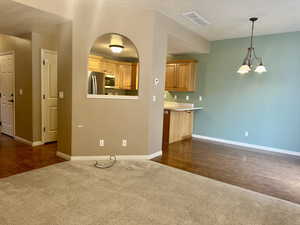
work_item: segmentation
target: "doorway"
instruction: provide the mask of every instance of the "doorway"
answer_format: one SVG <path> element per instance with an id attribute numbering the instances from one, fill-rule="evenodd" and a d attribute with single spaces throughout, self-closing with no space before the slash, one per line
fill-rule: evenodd
<path id="1" fill-rule="evenodd" d="M 58 55 L 56 51 L 52 51 L 43 49 L 41 51 L 41 82 L 42 104 L 41 102 L 42 110 L 42 142 L 45 143 L 53 142 L 57 141 L 57 114 L 58 108 L 57 104 L 58 100 L 57 75 L 58 74 L 57 67 L 57 61 Z"/>
<path id="2" fill-rule="evenodd" d="M 0 99 L 1 105 L 0 103 L 1 128 L 1 132 L 9 136 L 14 137 L 15 135 L 15 57 L 13 51 L 9 52 L 0 53 Z"/>

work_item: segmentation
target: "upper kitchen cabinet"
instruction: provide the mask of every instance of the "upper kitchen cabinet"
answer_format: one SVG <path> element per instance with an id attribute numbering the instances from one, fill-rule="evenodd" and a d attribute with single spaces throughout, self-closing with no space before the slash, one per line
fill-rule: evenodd
<path id="1" fill-rule="evenodd" d="M 120 88 L 127 90 L 136 90 L 137 88 L 137 75 L 136 77 L 137 71 L 137 64 L 131 63 L 122 63 L 124 64 L 120 64 L 119 63 L 118 68 L 119 84 Z"/>
<path id="2" fill-rule="evenodd" d="M 165 90 L 169 91 L 186 92 L 191 92 L 195 91 L 196 87 L 196 67 L 197 61 L 195 60 L 176 60 L 174 61 L 169 61 L 166 66 L 166 77 Z"/>
<path id="3" fill-rule="evenodd" d="M 123 96 L 119 98 L 124 99 L 124 96 L 138 96 L 139 66 L 139 58 L 137 50 L 134 44 L 129 39 L 122 35 L 113 33 L 109 33 L 99 37 L 95 42 L 90 51 L 88 59 L 88 97 L 105 98 L 109 97 L 118 98 L 117 96 Z"/>
<path id="4" fill-rule="evenodd" d="M 91 55 L 90 54 L 88 61 L 88 69 L 89 71 L 102 72 L 100 71 L 101 67 L 100 65 L 101 59 L 102 57 Z"/>

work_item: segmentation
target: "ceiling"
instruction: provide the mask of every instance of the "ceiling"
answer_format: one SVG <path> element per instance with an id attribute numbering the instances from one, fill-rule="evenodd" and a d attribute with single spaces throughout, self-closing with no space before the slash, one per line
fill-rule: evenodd
<path id="1" fill-rule="evenodd" d="M 261 35 L 296 31 L 300 31 L 300 0 L 90 0 L 88 1 L 105 2 L 121 6 L 126 6 L 136 8 L 150 9 L 155 10 L 173 19 L 187 28 L 200 35 L 210 41 L 250 36 L 250 24 L 247 18 L 255 16 L 260 18 L 256 25 L 255 32 L 256 35 Z M 71 19 L 72 9 L 74 2 L 79 1 L 87 1 L 85 0 L 12 0 L 42 9 L 46 9 L 51 12 L 66 16 Z M 192 10 L 195 10 L 203 17 L 210 22 L 210 25 L 204 26 L 196 25 L 183 17 L 182 13 Z M 31 23 L 26 22 L 31 26 L 39 26 L 33 22 L 31 13 L 25 10 L 18 10 L 17 13 L 12 13 L 8 18 L 18 15 L 19 25 L 31 19 Z M 2 21 L 9 21 L 4 14 L 6 10 L 2 7 L 3 2 L 13 2 L 8 0 L 1 0 L 0 9 L 0 26 Z M 56 23 L 55 19 L 51 22 Z M 43 22 L 42 18 L 39 23 Z"/>
<path id="2" fill-rule="evenodd" d="M 173 19 L 179 23 L 210 41 L 250 36 L 250 25 L 248 18 L 255 16 L 259 17 L 260 19 L 257 23 L 255 31 L 256 35 L 261 35 L 296 31 L 300 31 L 300 0 L 214 0 L 101 0 L 104 1 L 108 1 L 123 5 L 128 5 L 134 7 L 139 7 L 156 10 Z M 191 22 L 183 17 L 182 13 L 191 10 L 195 10 L 203 17 L 210 22 L 210 25 L 204 26 L 195 25 Z"/>
<path id="3" fill-rule="evenodd" d="M 54 32 L 56 28 L 56 25 L 67 21 L 66 19 L 53 14 L 49 13 L 33 8 L 7 0 L 0 0 L 0 33 L 19 36 L 19 35 L 31 32 L 35 32 L 44 33 L 50 34 Z"/>

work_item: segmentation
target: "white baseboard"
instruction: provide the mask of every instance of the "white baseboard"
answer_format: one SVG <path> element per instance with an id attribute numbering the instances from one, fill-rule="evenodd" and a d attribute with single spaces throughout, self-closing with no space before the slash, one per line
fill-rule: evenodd
<path id="1" fill-rule="evenodd" d="M 106 160 L 110 157 L 108 156 L 71 156 L 61 152 L 57 152 L 56 155 L 66 160 L 76 161 L 80 161 L 99 160 Z M 161 155 L 163 151 L 159 151 L 150 155 L 117 155 L 117 160 L 145 160 L 154 158 Z"/>
<path id="2" fill-rule="evenodd" d="M 156 152 L 148 156 L 148 159 L 152 159 L 162 155 L 162 151 L 157 151 L 159 152 Z"/>
<path id="3" fill-rule="evenodd" d="M 61 152 L 57 151 L 56 154 L 57 156 L 66 160 L 71 160 L 71 156 Z"/>
<path id="4" fill-rule="evenodd" d="M 32 146 L 34 147 L 43 145 L 45 144 L 41 141 L 34 141 L 36 142 L 32 142 Z"/>
<path id="5" fill-rule="evenodd" d="M 34 147 L 39 146 L 45 144 L 41 141 L 39 141 L 33 142 L 28 140 L 17 136 L 14 136 L 15 141 L 16 140 L 32 146 Z"/>
<path id="6" fill-rule="evenodd" d="M 287 150 L 274 148 L 270 147 L 257 145 L 239 142 L 232 141 L 221 139 L 204 136 L 194 134 L 191 136 L 195 139 L 204 140 L 217 143 L 222 143 L 224 144 L 237 146 L 246 148 L 250 149 L 267 151 L 272 152 L 286 154 L 296 156 L 300 156 L 300 152 L 296 152 Z"/>
<path id="7" fill-rule="evenodd" d="M 17 141 L 19 141 L 32 146 L 32 142 L 26 139 L 16 136 L 14 136 L 14 139 Z"/>

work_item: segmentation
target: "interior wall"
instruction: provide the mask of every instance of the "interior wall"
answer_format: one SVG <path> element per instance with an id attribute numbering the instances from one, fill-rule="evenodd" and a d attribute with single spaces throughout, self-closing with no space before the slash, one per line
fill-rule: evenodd
<path id="1" fill-rule="evenodd" d="M 4 35 L 0 35 L 0 52 L 15 51 L 15 135 L 22 138 L 27 140 L 32 141 L 32 78 L 31 76 L 32 72 L 32 63 L 31 44 L 30 40 Z M 21 96 L 18 90 L 23 89 L 23 93 Z"/>
<path id="2" fill-rule="evenodd" d="M 41 84 L 41 49 L 45 49 L 50 50 L 57 51 L 57 37 L 55 36 L 44 35 L 37 33 L 33 32 L 31 33 L 32 47 L 32 95 L 33 103 L 32 107 L 33 127 L 33 141 L 41 141 L 42 139 L 41 134 L 42 136 L 41 121 Z"/>
<path id="3" fill-rule="evenodd" d="M 144 155 L 148 154 L 147 150 L 148 138 L 148 123 L 150 98 L 149 91 L 150 87 L 149 84 L 152 80 L 152 69 L 153 37 L 154 21 L 152 12 L 148 11 L 137 11 L 127 8 L 104 7 L 99 1 L 86 2 L 79 6 L 73 22 L 73 94 L 72 115 L 73 119 L 72 136 L 72 155 L 103 155 L 116 153 L 119 155 Z M 106 33 L 113 33 L 111 32 L 124 35 L 134 42 L 139 52 L 140 60 L 139 98 L 135 100 L 101 99 L 87 99 L 87 69 L 88 55 L 91 47 L 96 38 Z M 105 148 L 98 147 L 99 138 L 105 140 Z M 121 147 L 122 139 L 128 139 L 128 144 L 127 148 Z"/>
<path id="4" fill-rule="evenodd" d="M 258 56 L 263 56 L 268 72 L 261 75 L 253 72 L 242 76 L 236 72 L 245 56 L 247 48 L 249 45 L 249 38 L 244 38 L 218 41 L 212 42 L 211 53 L 208 55 L 183 55 L 178 57 L 182 58 L 199 59 L 199 76 L 200 78 L 198 91 L 194 93 L 171 93 L 167 99 L 174 101 L 174 94 L 178 97 L 177 101 L 181 102 L 185 102 L 185 96 L 190 95 L 190 102 L 204 106 L 204 110 L 196 113 L 194 125 L 194 133 L 199 135 L 246 143 L 300 152 L 300 141 L 299 137 L 300 129 L 300 104 L 298 99 L 300 78 L 300 48 L 299 44 L 300 36 L 300 32 L 278 34 L 255 37 L 255 48 Z M 203 101 L 199 103 L 199 96 L 203 96 Z M 245 131 L 249 131 L 249 136 L 245 137 Z"/>
<path id="5" fill-rule="evenodd" d="M 72 133 L 71 129 L 72 125 L 72 57 L 72 42 L 73 44 L 72 35 L 72 22 L 67 22 L 69 23 L 62 24 L 58 26 L 58 81 L 58 91 L 62 91 L 64 94 L 64 99 L 58 98 L 58 134 L 57 138 L 58 142 L 58 151 L 71 156 L 71 143 Z"/>
<path id="6" fill-rule="evenodd" d="M 172 34 L 178 36 L 182 34 L 186 42 L 190 42 L 201 52 L 209 52 L 209 43 L 205 40 L 200 38 L 169 19 L 153 11 L 140 10 L 124 7 L 109 6 L 97 1 L 90 1 L 86 2 L 80 2 L 75 11 L 73 22 L 73 42 L 72 113 L 72 156 L 87 156 L 112 154 L 125 155 L 146 155 L 161 151 L 163 112 L 163 96 L 165 63 L 167 52 L 167 43 L 168 35 Z M 90 49 L 95 39 L 106 33 L 119 33 L 128 37 L 137 47 L 140 57 L 140 87 L 138 100 L 94 99 L 87 99 L 87 60 Z M 98 147 L 99 139 L 105 139 L 105 147 Z M 159 87 L 154 87 L 154 78 L 159 78 L 160 82 Z M 128 146 L 125 148 L 121 146 L 122 139 L 127 139 Z M 157 98 L 153 102 L 153 96 Z"/>

